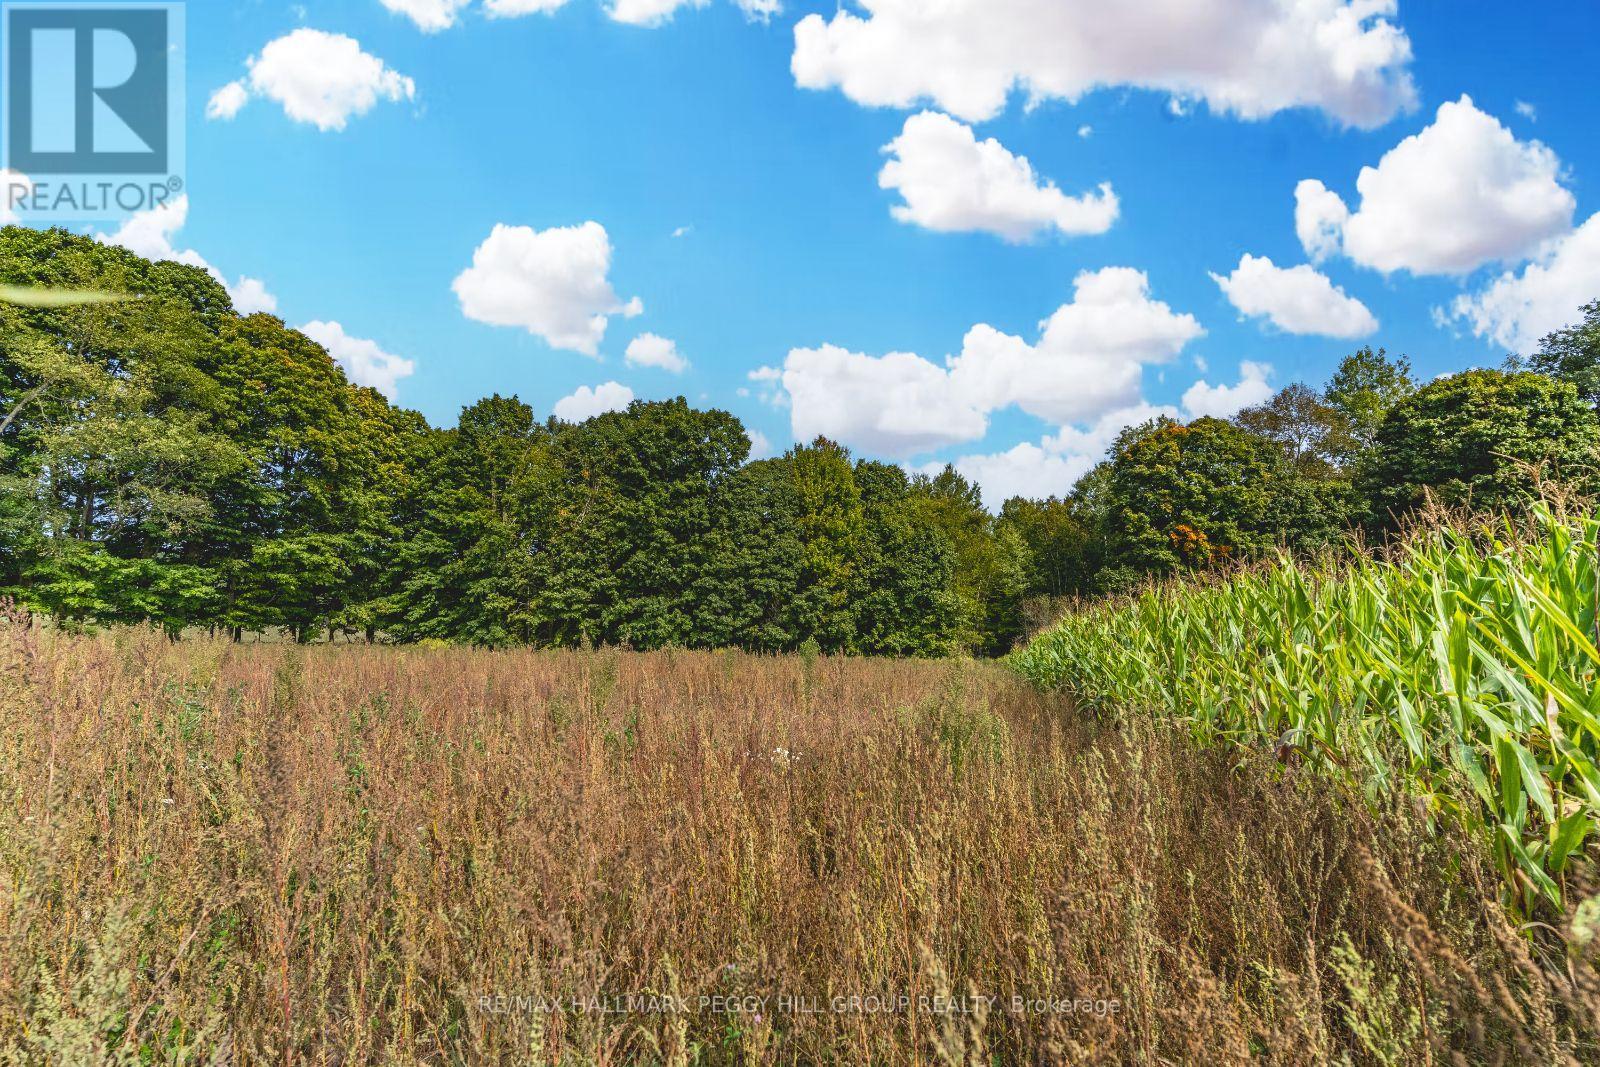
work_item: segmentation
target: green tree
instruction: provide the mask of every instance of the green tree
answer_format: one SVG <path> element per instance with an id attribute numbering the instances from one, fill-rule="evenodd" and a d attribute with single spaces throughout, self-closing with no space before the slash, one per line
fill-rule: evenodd
<path id="1" fill-rule="evenodd" d="M 980 489 L 948 465 L 937 476 L 919 476 L 913 484 L 922 521 L 938 531 L 951 546 L 955 563 L 954 587 L 961 609 L 961 643 L 972 651 L 983 655 L 1001 655 L 1009 651 L 1025 631 L 1023 605 L 1031 565 L 1026 545 L 1013 527 L 1000 523 L 983 508 Z"/>
<path id="2" fill-rule="evenodd" d="M 732 475 L 723 486 L 706 546 L 705 560 L 694 589 L 696 643 L 708 647 L 739 647 L 762 652 L 794 651 L 815 628 L 808 629 L 805 603 L 799 596 L 803 552 L 799 531 L 800 499 L 787 457 L 751 462 Z"/>
<path id="3" fill-rule="evenodd" d="M 1389 410 L 1417 390 L 1409 362 L 1404 356 L 1391 360 L 1382 348 L 1375 352 L 1368 346 L 1343 359 L 1323 393 L 1323 400 L 1343 422 L 1342 440 L 1333 441 L 1329 451 L 1334 462 L 1346 467 L 1353 466 L 1372 445 Z"/>
<path id="4" fill-rule="evenodd" d="M 539 622 L 529 607 L 533 544 L 525 532 L 524 504 L 534 472 L 548 457 L 551 432 L 535 422 L 531 408 L 519 400 L 495 395 L 463 409 L 455 429 L 438 433 L 421 443 L 423 473 L 399 506 L 410 525 L 409 535 L 396 552 L 400 591 L 387 604 L 380 623 L 402 641 L 429 638 L 492 647 L 532 641 L 538 636 Z"/>
<path id="5" fill-rule="evenodd" d="M 920 520 L 910 481 L 901 467 L 862 459 L 855 464 L 854 477 L 861 494 L 864 522 L 860 590 L 855 599 L 855 624 L 859 652 L 876 655 L 942 656 L 955 652 L 959 639 L 960 604 L 955 589 L 955 561 L 950 543 L 939 530 Z"/>
<path id="6" fill-rule="evenodd" d="M 694 592 L 708 569 L 707 546 L 729 482 L 748 454 L 749 440 L 737 419 L 722 411 L 696 411 L 682 398 L 658 403 L 634 402 L 626 411 L 603 414 L 580 425 L 561 428 L 553 439 L 551 475 L 537 482 L 527 515 L 536 533 L 535 582 L 536 612 L 543 620 L 576 621 L 579 631 L 556 634 L 558 640 L 586 639 L 649 648 L 696 645 Z"/>
<path id="7" fill-rule="evenodd" d="M 1529 369 L 1572 384 L 1582 399 L 1600 409 L 1600 300 L 1595 300 L 1582 307 L 1583 322 L 1552 333 L 1544 338 L 1539 349 L 1526 361 Z"/>
<path id="8" fill-rule="evenodd" d="M 220 429 L 243 453 L 246 466 L 217 492 L 217 518 L 207 548 L 207 561 L 222 570 L 226 622 L 236 629 L 285 628 L 302 642 L 335 623 L 353 600 L 356 573 L 376 475 L 355 398 L 339 367 L 322 347 L 268 314 L 225 320 L 203 367 L 223 390 Z"/>
<path id="9" fill-rule="evenodd" d="M 220 480 L 239 467 L 238 451 L 215 427 L 219 391 L 199 366 L 210 340 L 204 313 L 215 302 L 226 312 L 226 296 L 204 272 L 174 264 L 149 264 L 126 252 L 60 231 L 34 231 L 11 227 L 0 230 L 0 283 L 121 293 L 139 297 L 121 302 L 50 308 L 0 305 L 0 524 L 0 587 L 65 618 L 89 621 L 156 621 L 173 633 L 214 611 L 214 575 L 188 557 L 212 514 L 212 495 Z"/>
<path id="10" fill-rule="evenodd" d="M 826 652 L 852 652 L 857 638 L 854 604 L 863 577 L 860 567 L 866 533 L 862 499 L 848 451 L 831 441 L 820 437 L 810 445 L 794 448 L 785 458 L 796 497 L 795 524 L 800 556 L 796 603 L 795 634 L 800 641 L 813 640 Z"/>
<path id="11" fill-rule="evenodd" d="M 1423 504 L 1430 495 L 1445 506 L 1514 507 L 1526 502 L 1536 490 L 1536 472 L 1588 489 L 1593 486 L 1600 421 L 1573 385 L 1536 373 L 1475 370 L 1437 380 L 1395 406 L 1384 420 L 1359 482 L 1377 523 L 1386 524 Z"/>
<path id="12" fill-rule="evenodd" d="M 1298 480 L 1280 444 L 1221 419 L 1200 418 L 1187 426 L 1165 418 L 1124 432 L 1112 449 L 1103 503 L 1109 528 L 1108 564 L 1124 582 L 1129 575 L 1160 574 L 1207 567 L 1231 559 L 1247 558 L 1294 536 L 1274 498 Z"/>
<path id="13" fill-rule="evenodd" d="M 357 511 L 360 517 L 347 605 L 333 620 L 336 628 L 348 633 L 363 633 L 369 642 L 378 639 L 380 629 L 403 612 L 403 592 L 408 573 L 401 551 L 422 523 L 423 479 L 439 446 L 439 436 L 418 413 L 395 407 L 373 388 L 358 388 L 352 396 L 352 413 L 358 421 L 358 440 L 364 452 L 360 467 L 371 474 L 362 487 L 366 494 Z"/>
<path id="14" fill-rule="evenodd" d="M 1247 430 L 1277 442 L 1297 471 L 1307 478 L 1330 478 L 1339 476 L 1339 463 L 1359 447 L 1352 437 L 1352 420 L 1346 400 L 1336 407 L 1315 390 L 1301 383 L 1295 383 L 1281 390 L 1265 403 L 1243 410 L 1233 420 Z"/>
<path id="15" fill-rule="evenodd" d="M 1092 515 L 1077 497 L 1042 499 L 1011 498 L 1002 507 L 999 525 L 1013 530 L 1027 549 L 1028 566 L 1026 592 L 1027 596 L 1058 598 L 1089 593 L 1093 578 L 1101 563 Z"/>

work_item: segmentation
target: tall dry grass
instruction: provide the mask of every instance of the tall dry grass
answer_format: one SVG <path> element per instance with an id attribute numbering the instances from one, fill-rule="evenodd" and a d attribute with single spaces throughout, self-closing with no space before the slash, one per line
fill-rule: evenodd
<path id="1" fill-rule="evenodd" d="M 543 653 L 175 644 L 138 630 L 70 637 L 13 618 L 0 629 L 0 1059 L 15 1063 L 770 1063 L 801 1064 L 1593 1062 L 1596 993 L 1565 960 L 1506 926 L 1493 872 L 1458 840 L 1431 837 L 1408 811 L 1380 812 L 1245 753 L 1200 749 L 1181 737 L 1134 724 L 1109 732 L 995 666 L 700 654 Z"/>

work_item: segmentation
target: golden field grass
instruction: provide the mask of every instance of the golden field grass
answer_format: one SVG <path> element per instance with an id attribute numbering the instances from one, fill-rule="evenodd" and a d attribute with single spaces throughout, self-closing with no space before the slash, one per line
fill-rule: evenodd
<path id="1" fill-rule="evenodd" d="M 1408 807 L 1382 812 L 1252 750 L 1208 749 L 1153 725 L 1103 726 L 996 665 L 676 653 L 559 653 L 175 643 L 139 630 L 71 637 L 12 615 L 0 635 L 0 1063 L 1110 1064 L 1595 1062 L 1598 992 L 1576 937 L 1553 928 L 1528 936 L 1507 924 L 1493 868 L 1466 839 L 1426 831 Z"/>

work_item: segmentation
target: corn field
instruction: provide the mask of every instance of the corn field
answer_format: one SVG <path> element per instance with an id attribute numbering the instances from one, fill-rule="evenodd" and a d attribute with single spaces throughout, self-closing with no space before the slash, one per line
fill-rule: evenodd
<path id="1" fill-rule="evenodd" d="M 1218 584 L 1175 584 L 1073 614 L 1015 659 L 1034 681 L 1071 690 L 1086 705 L 1154 713 L 1186 724 L 1200 740 L 1270 748 L 1283 762 L 1304 763 L 1360 786 L 1372 800 L 1395 790 L 1416 797 L 1430 820 L 1454 820 L 1482 838 L 1502 876 L 1508 903 L 1522 917 L 1567 905 L 1566 881 L 1600 820 L 1600 689 L 1597 685 L 1600 521 L 1543 507 L 1521 525 L 1504 519 L 1496 526 L 1446 525 L 1387 555 L 1306 567 L 1285 559 Z"/>

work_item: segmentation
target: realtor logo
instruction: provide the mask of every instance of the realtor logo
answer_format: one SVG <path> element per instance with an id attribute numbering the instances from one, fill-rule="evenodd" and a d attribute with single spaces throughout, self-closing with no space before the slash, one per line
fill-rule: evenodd
<path id="1" fill-rule="evenodd" d="M 26 219 L 51 222 L 113 219 L 158 206 L 182 191 L 183 121 L 183 11 L 180 3 L 13 2 L 1 5 L 4 103 L 0 110 L 5 169 L 27 181 L 9 181 L 8 206 Z M 26 191 L 25 202 L 16 203 L 18 191 Z"/>

